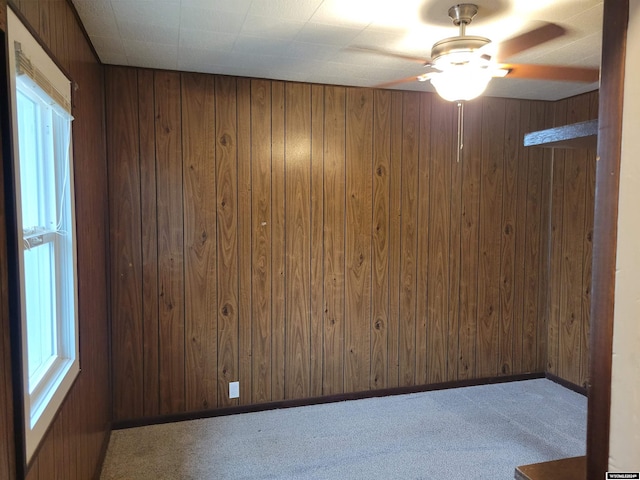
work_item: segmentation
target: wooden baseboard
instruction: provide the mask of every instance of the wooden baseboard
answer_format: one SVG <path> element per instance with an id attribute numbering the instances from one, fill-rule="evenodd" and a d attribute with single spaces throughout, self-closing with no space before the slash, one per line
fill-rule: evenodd
<path id="1" fill-rule="evenodd" d="M 586 387 L 575 384 L 555 375 L 547 372 L 545 375 L 546 378 L 564 387 L 582 395 L 587 397 L 587 389 Z"/>
<path id="2" fill-rule="evenodd" d="M 586 456 L 581 456 L 540 463 L 521 466 L 516 468 L 514 478 L 517 480 L 586 480 Z"/>
<path id="3" fill-rule="evenodd" d="M 175 414 L 117 421 L 113 422 L 113 430 L 182 421 L 262 411 L 337 402 L 351 400 L 406 394 L 481 385 L 545 378 L 545 373 L 530 373 L 525 374 L 494 377 L 448 382 L 426 385 L 375 390 L 301 399 L 287 400 L 257 404 L 221 408 L 213 410 L 179 413 Z"/>

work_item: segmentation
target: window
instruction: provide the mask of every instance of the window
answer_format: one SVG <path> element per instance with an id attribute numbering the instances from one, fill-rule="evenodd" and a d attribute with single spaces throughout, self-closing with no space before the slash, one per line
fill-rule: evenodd
<path id="1" fill-rule="evenodd" d="M 15 157 L 14 161 L 17 228 L 21 246 L 19 262 L 20 282 L 24 416 L 26 458 L 30 459 L 60 406 L 79 371 L 77 319 L 77 295 L 73 177 L 71 147 L 70 82 L 9 9 L 8 33 L 9 37 L 14 143 Z"/>

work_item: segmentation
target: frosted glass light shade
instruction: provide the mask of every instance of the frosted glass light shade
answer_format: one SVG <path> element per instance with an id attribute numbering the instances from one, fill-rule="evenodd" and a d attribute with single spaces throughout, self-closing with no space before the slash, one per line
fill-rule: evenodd
<path id="1" fill-rule="evenodd" d="M 441 72 L 431 74 L 430 80 L 439 95 L 444 99 L 450 101 L 459 101 L 470 100 L 477 97 L 483 93 L 492 77 L 489 69 L 467 64 L 460 65 L 452 65 Z"/>

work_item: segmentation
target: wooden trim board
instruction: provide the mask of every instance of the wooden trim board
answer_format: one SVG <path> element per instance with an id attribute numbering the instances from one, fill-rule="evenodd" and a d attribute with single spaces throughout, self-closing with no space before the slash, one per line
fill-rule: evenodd
<path id="1" fill-rule="evenodd" d="M 114 422 L 112 426 L 113 430 L 182 421 L 264 411 L 286 408 L 315 405 L 344 401 L 423 392 L 455 388 L 503 383 L 544 378 L 544 373 L 530 373 L 525 374 L 447 382 L 417 386 L 381 389 L 379 390 L 355 392 L 318 397 L 277 401 L 260 404 L 244 405 L 219 408 L 215 410 L 200 411 L 141 418 Z"/>
<path id="2" fill-rule="evenodd" d="M 586 456 L 581 456 L 540 463 L 526 465 L 517 467 L 514 476 L 516 480 L 582 480 L 586 478 Z"/>
<path id="3" fill-rule="evenodd" d="M 608 469 L 611 397 L 611 373 L 617 239 L 618 200 L 619 186 L 626 43 L 629 9 L 628 0 L 605 0 L 603 22 L 602 73 L 599 102 L 598 164 L 596 174 L 596 189 L 593 246 L 592 289 L 590 339 L 590 378 L 587 429 L 587 480 L 601 480 Z"/>
<path id="4" fill-rule="evenodd" d="M 524 137 L 524 147 L 535 146 L 549 148 L 596 148 L 597 144 L 598 123 L 597 119 L 572 124 L 528 133 Z"/>

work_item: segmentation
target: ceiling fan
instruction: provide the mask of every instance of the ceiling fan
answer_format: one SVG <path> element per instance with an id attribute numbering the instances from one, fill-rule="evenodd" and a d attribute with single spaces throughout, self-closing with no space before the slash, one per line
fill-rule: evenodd
<path id="1" fill-rule="evenodd" d="M 460 101 L 472 99 L 482 94 L 493 77 L 555 80 L 592 83 L 599 80 L 599 69 L 550 65 L 503 63 L 508 59 L 519 53 L 564 35 L 567 31 L 562 27 L 552 23 L 548 23 L 499 43 L 496 54 L 492 54 L 488 47 L 491 43 L 490 39 L 483 37 L 466 35 L 466 28 L 478 12 L 477 4 L 456 4 L 447 11 L 454 25 L 459 27 L 459 36 L 442 39 L 434 44 L 431 51 L 431 58 L 427 60 L 398 53 L 358 46 L 351 49 L 376 53 L 418 62 L 430 70 L 423 74 L 389 82 L 377 86 L 385 87 L 413 81 L 430 81 L 440 96 L 449 101 Z"/>

